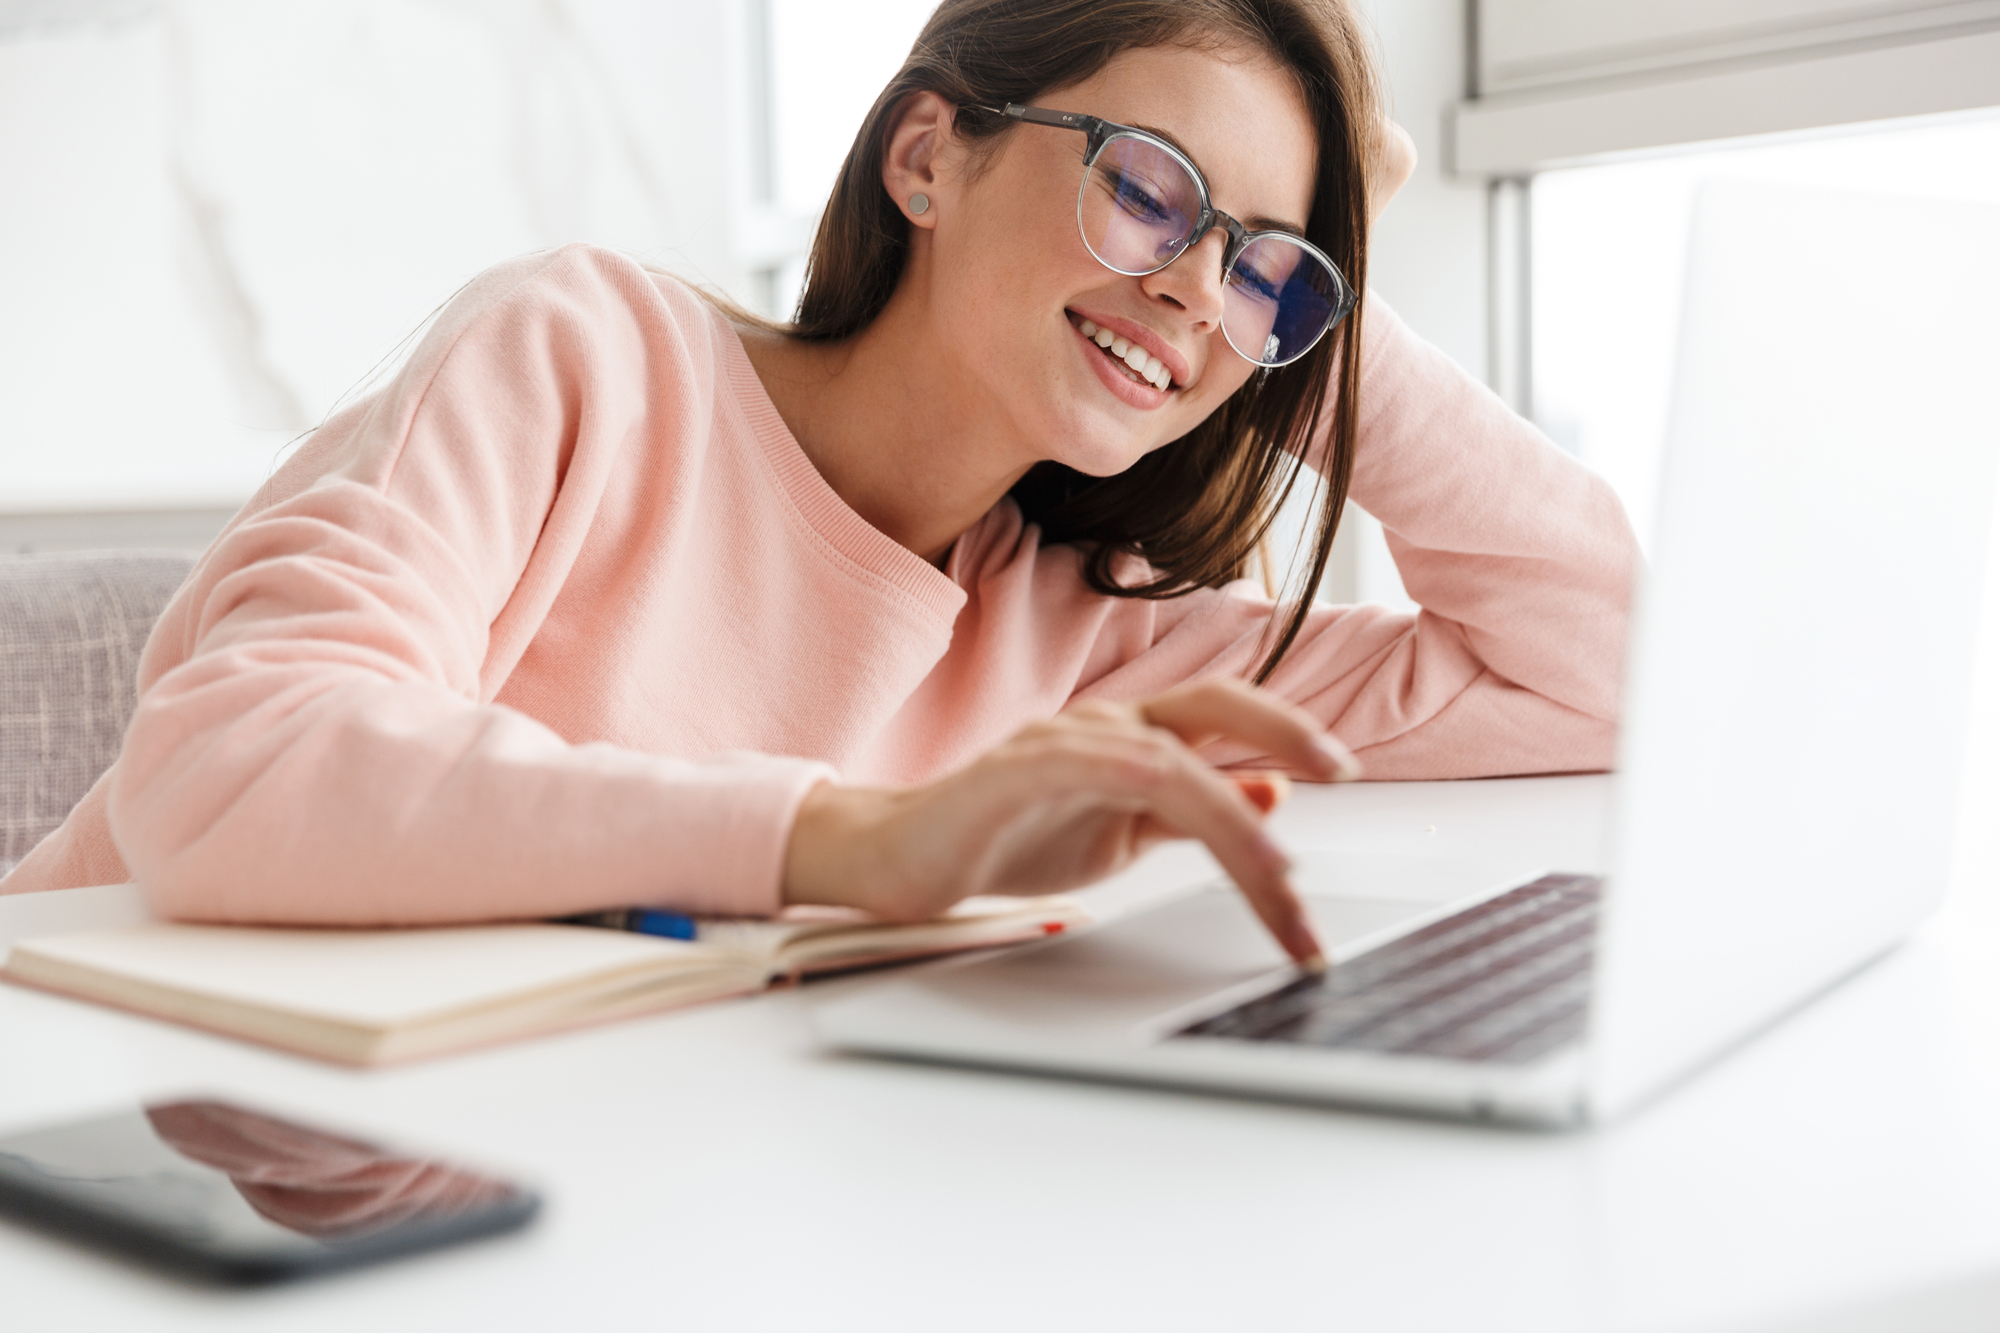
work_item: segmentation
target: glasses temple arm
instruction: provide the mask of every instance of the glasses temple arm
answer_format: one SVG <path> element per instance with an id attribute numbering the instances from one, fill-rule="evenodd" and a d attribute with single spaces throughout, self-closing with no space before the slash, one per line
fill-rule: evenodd
<path id="1" fill-rule="evenodd" d="M 1065 112 L 1013 103 L 1009 103 L 1003 109 L 979 105 L 974 108 L 994 115 L 1037 124 L 1080 130 L 1087 133 L 1094 133 L 1100 122 L 1099 118 L 1085 114 Z"/>

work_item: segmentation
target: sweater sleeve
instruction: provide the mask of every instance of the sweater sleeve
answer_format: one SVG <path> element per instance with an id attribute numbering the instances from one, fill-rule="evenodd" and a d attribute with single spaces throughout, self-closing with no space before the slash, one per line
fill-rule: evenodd
<path id="1" fill-rule="evenodd" d="M 1268 685 L 1321 718 L 1362 758 L 1371 779 L 1451 778 L 1603 769 L 1611 766 L 1633 584 L 1641 557 L 1620 501 L 1603 480 L 1557 448 L 1442 353 L 1420 340 L 1376 297 L 1366 307 L 1358 446 L 1349 499 L 1380 520 L 1406 588 L 1421 608 L 1414 616 L 1375 606 L 1316 606 Z M 1272 603 L 1246 582 L 1189 597 L 1181 610 L 1159 617 L 1147 650 L 1093 684 L 1089 692 L 1134 697 L 1189 678 L 1254 670 L 1272 632 Z M 1213 758 L 1233 763 L 1253 756 L 1217 747 Z"/>
<path id="2" fill-rule="evenodd" d="M 743 914 L 775 911 L 786 830 L 804 793 L 831 770 L 812 762 L 747 755 L 688 762 L 599 743 L 575 744 L 494 698 L 547 612 L 590 529 L 621 449 L 695 447 L 705 418 L 693 331 L 675 327 L 642 269 L 604 253 L 577 248 L 503 265 L 451 304 L 394 382 L 324 425 L 210 549 L 156 631 L 141 667 L 141 699 L 112 779 L 108 820 L 119 851 L 156 908 L 170 917 L 256 922 L 405 923 L 544 916 L 634 903 Z"/>

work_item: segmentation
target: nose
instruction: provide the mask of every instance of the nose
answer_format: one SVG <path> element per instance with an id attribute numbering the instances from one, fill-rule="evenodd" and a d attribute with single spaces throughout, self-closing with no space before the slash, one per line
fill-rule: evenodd
<path id="1" fill-rule="evenodd" d="M 1219 329 L 1223 313 L 1224 289 L 1222 279 L 1222 262 L 1229 240 L 1226 230 L 1217 225 L 1197 243 L 1184 251 L 1163 269 L 1139 279 L 1142 290 L 1150 297 L 1167 301 L 1187 312 L 1193 322 L 1192 332 L 1205 336 Z"/>

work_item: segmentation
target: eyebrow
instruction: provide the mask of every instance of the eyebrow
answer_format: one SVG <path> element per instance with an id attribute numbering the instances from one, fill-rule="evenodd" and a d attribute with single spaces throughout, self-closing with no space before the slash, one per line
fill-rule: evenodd
<path id="1" fill-rule="evenodd" d="M 1276 231 L 1307 239 L 1304 228 L 1296 223 L 1264 215 L 1254 215 L 1239 220 L 1248 231 Z M 1129 128 L 1141 130 L 1168 143 L 1199 168 L 1195 154 L 1167 130 L 1153 126 L 1133 122 Z"/>

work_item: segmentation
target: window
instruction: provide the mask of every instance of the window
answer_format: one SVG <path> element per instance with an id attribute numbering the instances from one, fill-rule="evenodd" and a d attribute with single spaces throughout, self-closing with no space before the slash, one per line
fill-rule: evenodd
<path id="1" fill-rule="evenodd" d="M 1687 235 L 1693 199 L 1700 182 L 1714 177 L 1753 179 L 1838 190 L 2000 201 L 2000 115 L 1987 115 L 1865 129 L 1807 140 L 1718 149 L 1644 161 L 1541 173 L 1533 183 L 1533 413 L 1547 433 L 1609 479 L 1625 501 L 1643 541 L 1650 541 L 1656 472 L 1666 431 Z M 1856 256 L 1853 281 L 1895 282 L 1894 256 Z"/>

